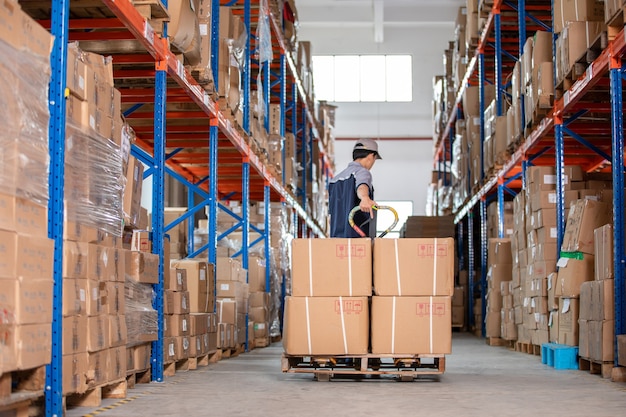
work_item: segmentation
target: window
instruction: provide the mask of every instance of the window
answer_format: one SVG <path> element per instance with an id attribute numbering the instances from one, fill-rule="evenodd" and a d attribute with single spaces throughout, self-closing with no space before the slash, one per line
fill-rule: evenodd
<path id="1" fill-rule="evenodd" d="M 317 99 L 336 102 L 412 102 L 412 57 L 407 55 L 326 55 L 313 57 L 315 93 Z"/>
<path id="2" fill-rule="evenodd" d="M 397 225 L 384 237 L 395 238 L 400 238 L 399 234 L 400 230 L 406 221 L 408 217 L 413 215 L 413 201 L 377 201 L 378 205 L 383 206 L 389 206 L 395 209 L 398 214 L 399 219 Z M 377 220 L 376 224 L 377 228 L 377 237 L 392 224 L 394 217 L 392 212 L 388 210 L 381 210 L 377 212 Z"/>

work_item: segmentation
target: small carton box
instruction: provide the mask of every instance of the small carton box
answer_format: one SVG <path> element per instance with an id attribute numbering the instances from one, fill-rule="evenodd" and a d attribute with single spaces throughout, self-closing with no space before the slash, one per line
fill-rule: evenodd
<path id="1" fill-rule="evenodd" d="M 333 238 L 329 239 L 294 239 L 292 245 L 292 296 L 371 296 L 372 280 L 372 254 L 371 241 L 366 239 L 354 239 Z"/>
<path id="2" fill-rule="evenodd" d="M 377 354 L 446 354 L 451 352 L 451 297 L 447 296 L 431 297 L 389 297 L 373 296 L 372 301 L 372 353 Z"/>
<path id="3" fill-rule="evenodd" d="M 374 287 L 376 295 L 417 296 L 452 296 L 454 291 L 454 239 L 450 238 L 431 239 L 406 238 L 402 239 L 374 239 Z"/>
<path id="4" fill-rule="evenodd" d="M 577 346 L 579 342 L 579 328 L 578 324 L 579 310 L 579 302 L 578 298 L 563 298 L 562 296 L 559 300 L 559 343 L 571 346 Z"/>
<path id="5" fill-rule="evenodd" d="M 595 260 L 595 279 L 598 280 L 612 279 L 613 277 L 614 266 L 613 255 L 613 228 L 612 224 L 607 224 L 594 230 Z"/>
<path id="6" fill-rule="evenodd" d="M 581 252 L 593 255 L 595 253 L 594 240 L 594 233 L 595 229 L 611 222 L 611 209 L 609 205 L 591 200 L 585 199 L 576 201 L 570 209 L 562 244 L 561 251 L 566 252 Z"/>
<path id="7" fill-rule="evenodd" d="M 359 355 L 368 353 L 369 331 L 369 307 L 367 297 L 295 297 L 291 296 L 286 298 L 284 332 L 283 345 L 286 353 L 292 355 Z"/>
<path id="8" fill-rule="evenodd" d="M 594 279 L 594 256 L 581 253 L 574 258 L 568 258 L 564 257 L 560 258 L 557 264 L 559 268 L 558 273 L 558 281 L 556 291 L 556 296 L 567 297 L 578 297 L 580 294 L 580 288 L 583 282 L 590 281 Z"/>

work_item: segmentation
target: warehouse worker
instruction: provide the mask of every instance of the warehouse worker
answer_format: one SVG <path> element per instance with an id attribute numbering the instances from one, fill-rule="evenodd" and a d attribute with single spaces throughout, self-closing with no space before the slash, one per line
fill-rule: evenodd
<path id="1" fill-rule="evenodd" d="M 357 233 L 349 224 L 348 219 L 350 211 L 357 205 L 361 210 L 354 215 L 354 223 L 369 237 L 375 237 L 376 227 L 373 205 L 375 207 L 371 170 L 376 160 L 382 159 L 378 151 L 378 143 L 372 139 L 365 138 L 357 140 L 353 150 L 353 161 L 342 171 L 330 180 L 329 191 L 330 237 L 356 238 L 360 237 Z"/>

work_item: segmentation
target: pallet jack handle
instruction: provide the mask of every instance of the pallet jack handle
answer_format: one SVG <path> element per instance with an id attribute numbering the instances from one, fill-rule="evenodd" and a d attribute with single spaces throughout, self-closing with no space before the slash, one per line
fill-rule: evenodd
<path id="1" fill-rule="evenodd" d="M 375 210 L 388 210 L 392 212 L 394 216 L 394 221 L 386 230 L 382 232 L 379 238 L 383 237 L 394 228 L 397 224 L 399 219 L 396 211 L 393 207 L 387 206 L 380 206 L 374 205 L 372 208 Z M 362 237 L 366 237 L 365 233 L 361 229 L 360 227 L 355 224 L 354 219 L 354 215 L 360 210 L 360 206 L 356 206 L 350 211 L 348 220 L 351 227 Z"/>

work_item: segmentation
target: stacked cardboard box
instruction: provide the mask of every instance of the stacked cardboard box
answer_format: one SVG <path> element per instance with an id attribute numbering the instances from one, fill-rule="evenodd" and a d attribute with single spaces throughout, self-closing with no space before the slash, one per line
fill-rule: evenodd
<path id="1" fill-rule="evenodd" d="M 169 250 L 168 252 L 171 259 L 184 259 L 187 255 L 188 229 L 188 218 L 171 229 L 166 233 L 169 235 Z M 169 225 L 187 212 L 187 207 L 165 207 L 164 216 L 164 224 Z"/>
<path id="2" fill-rule="evenodd" d="M 469 180 L 472 186 L 478 184 L 481 179 L 481 161 L 484 153 L 481 153 L 480 116 L 479 86 L 470 86 L 465 89 L 463 97 L 463 107 L 467 138 L 470 150 L 470 167 L 471 177 Z M 484 93 L 485 103 L 489 103 L 494 100 L 495 92 L 493 86 L 487 85 L 483 87 Z"/>
<path id="3" fill-rule="evenodd" d="M 0 53 L 4 58 L 0 66 L 0 100 L 3 110 L 0 120 L 3 126 L 0 136 L 3 154 L 0 170 L 0 232 L 2 239 L 0 258 L 0 358 L 0 374 L 9 373 L 16 370 L 37 368 L 50 362 L 52 309 L 53 263 L 53 242 L 47 238 L 48 170 L 49 166 L 48 129 L 49 113 L 46 92 L 49 81 L 52 38 L 49 33 L 22 11 L 17 3 L 9 2 L 7 7 L 0 7 L 0 19 L 4 23 L 0 31 Z"/>
<path id="4" fill-rule="evenodd" d="M 197 12 L 200 56 L 199 62 L 192 67 L 192 73 L 195 79 L 209 91 L 214 91 L 213 78 L 213 72 L 211 66 L 211 56 L 212 12 L 212 0 L 200 0 L 196 12 Z"/>
<path id="5" fill-rule="evenodd" d="M 456 327 L 465 328 L 466 324 L 466 295 L 465 286 L 455 286 L 454 291 L 452 298 L 452 327 Z"/>
<path id="6" fill-rule="evenodd" d="M 451 352 L 451 297 L 454 293 L 454 238 L 431 239 L 407 238 L 405 239 L 374 239 L 374 294 L 372 301 L 371 324 L 371 341 L 372 353 L 377 354 L 399 353 L 408 354 L 423 353 L 446 354 Z M 417 272 L 422 279 L 418 279 Z"/>
<path id="7" fill-rule="evenodd" d="M 502 114 L 498 115 L 497 106 L 497 102 L 494 100 L 486 104 L 484 112 L 484 134 L 485 138 L 483 156 L 483 165 L 486 172 L 499 167 L 506 162 L 509 156 L 507 150 L 508 143 L 507 136 L 507 116 L 506 118 L 507 109 L 506 104 L 503 104 Z"/>
<path id="8" fill-rule="evenodd" d="M 507 340 L 517 340 L 517 326 L 515 322 L 514 294 L 513 281 L 502 281 L 501 284 L 502 301 L 501 320 L 501 338 Z"/>
<path id="9" fill-rule="evenodd" d="M 248 336 L 254 341 L 253 345 L 256 347 L 264 347 L 269 345 L 270 305 L 270 295 L 267 291 L 266 278 L 266 272 L 267 272 L 265 259 L 258 256 L 249 256 L 248 278 L 249 292 L 249 323 L 252 323 L 253 334 Z"/>
<path id="10" fill-rule="evenodd" d="M 232 258 L 218 257 L 216 264 L 216 284 L 218 324 L 221 328 L 229 327 L 223 333 L 232 337 L 226 340 L 220 340 L 217 347 L 228 348 L 234 348 L 238 344 L 244 344 L 246 341 L 246 316 L 248 312 L 249 287 L 247 281 L 248 271 L 242 268 L 240 261 Z"/>
<path id="11" fill-rule="evenodd" d="M 436 238 L 455 237 L 455 228 L 453 218 L 452 216 L 409 216 L 406 221 L 401 230 L 401 236 L 405 238 L 415 238 L 419 237 L 424 238 Z"/>
<path id="12" fill-rule="evenodd" d="M 526 194 L 520 191 L 514 199 L 514 232 L 511 238 L 512 259 L 513 263 L 512 268 L 512 273 L 511 292 L 513 296 L 514 322 L 517 327 L 517 340 L 524 343 L 528 343 L 531 341 L 526 338 L 525 328 L 523 326 L 523 308 L 524 292 L 525 288 L 522 284 L 526 280 L 528 262 L 527 255 L 526 213 Z"/>
<path id="13" fill-rule="evenodd" d="M 497 237 L 499 233 L 498 229 L 500 220 L 500 213 L 498 203 L 494 202 L 487 207 L 487 233 L 488 237 L 493 238 Z M 504 236 L 507 237 L 512 237 L 514 230 L 514 220 L 513 209 L 514 203 L 511 201 L 504 201 L 503 213 L 504 215 L 502 220 Z"/>
<path id="14" fill-rule="evenodd" d="M 366 239 L 335 239 L 294 239 L 292 246 L 292 283 L 291 296 L 286 297 L 285 304 L 284 335 L 283 342 L 286 353 L 293 355 L 359 355 L 368 353 L 369 331 L 369 309 L 368 298 L 372 292 L 372 256 L 371 241 Z"/>
<path id="15" fill-rule="evenodd" d="M 522 85 L 521 90 L 525 93 L 524 98 L 525 118 L 526 127 L 534 126 L 544 114 L 539 109 L 550 107 L 551 100 L 553 95 L 552 38 L 551 32 L 537 31 L 533 37 L 528 38 L 525 44 L 522 59 Z"/>
<path id="16" fill-rule="evenodd" d="M 522 135 L 522 106 L 521 99 L 523 91 L 522 88 L 522 61 L 518 60 L 515 64 L 511 77 L 511 103 L 506 115 L 507 115 L 507 145 L 510 146 L 516 144 Z"/>
<path id="17" fill-rule="evenodd" d="M 496 238 L 489 239 L 488 250 L 488 260 L 489 268 L 487 274 L 488 291 L 486 300 L 487 304 L 487 314 L 485 318 L 485 335 L 489 338 L 501 338 L 501 331 L 503 303 L 503 282 L 508 282 L 512 280 L 512 268 L 511 241 L 507 238 L 500 239 Z M 509 295 L 509 287 L 507 283 L 505 286 L 505 295 Z"/>
<path id="18" fill-rule="evenodd" d="M 581 294 L 581 287 L 584 282 L 594 280 L 595 255 L 594 236 L 594 230 L 610 221 L 611 212 L 608 205 L 588 199 L 576 201 L 570 209 L 563 240 L 559 262 L 558 278 L 555 295 L 559 297 L 559 343 L 576 346 L 579 341 L 578 317 L 579 309 L 579 298 Z"/>
<path id="19" fill-rule="evenodd" d="M 158 315 L 152 304 L 153 296 L 152 284 L 146 280 L 154 282 L 155 275 L 158 281 L 158 271 L 153 266 L 155 262 L 149 262 L 150 267 L 144 270 L 145 274 L 127 274 L 125 284 L 126 321 L 127 333 L 127 371 L 141 372 L 151 368 L 151 342 L 157 340 L 158 334 Z M 135 255 L 135 260 L 140 261 L 141 257 Z M 127 260 L 134 255 L 129 254 Z M 139 262 L 133 265 L 139 266 Z"/>
<path id="20" fill-rule="evenodd" d="M 556 42 L 556 69 L 557 85 L 567 80 L 570 83 L 576 80 L 582 73 L 587 66 L 587 52 L 606 29 L 606 25 L 600 21 L 567 21 Z M 569 84 L 563 86 L 569 88 Z"/>

